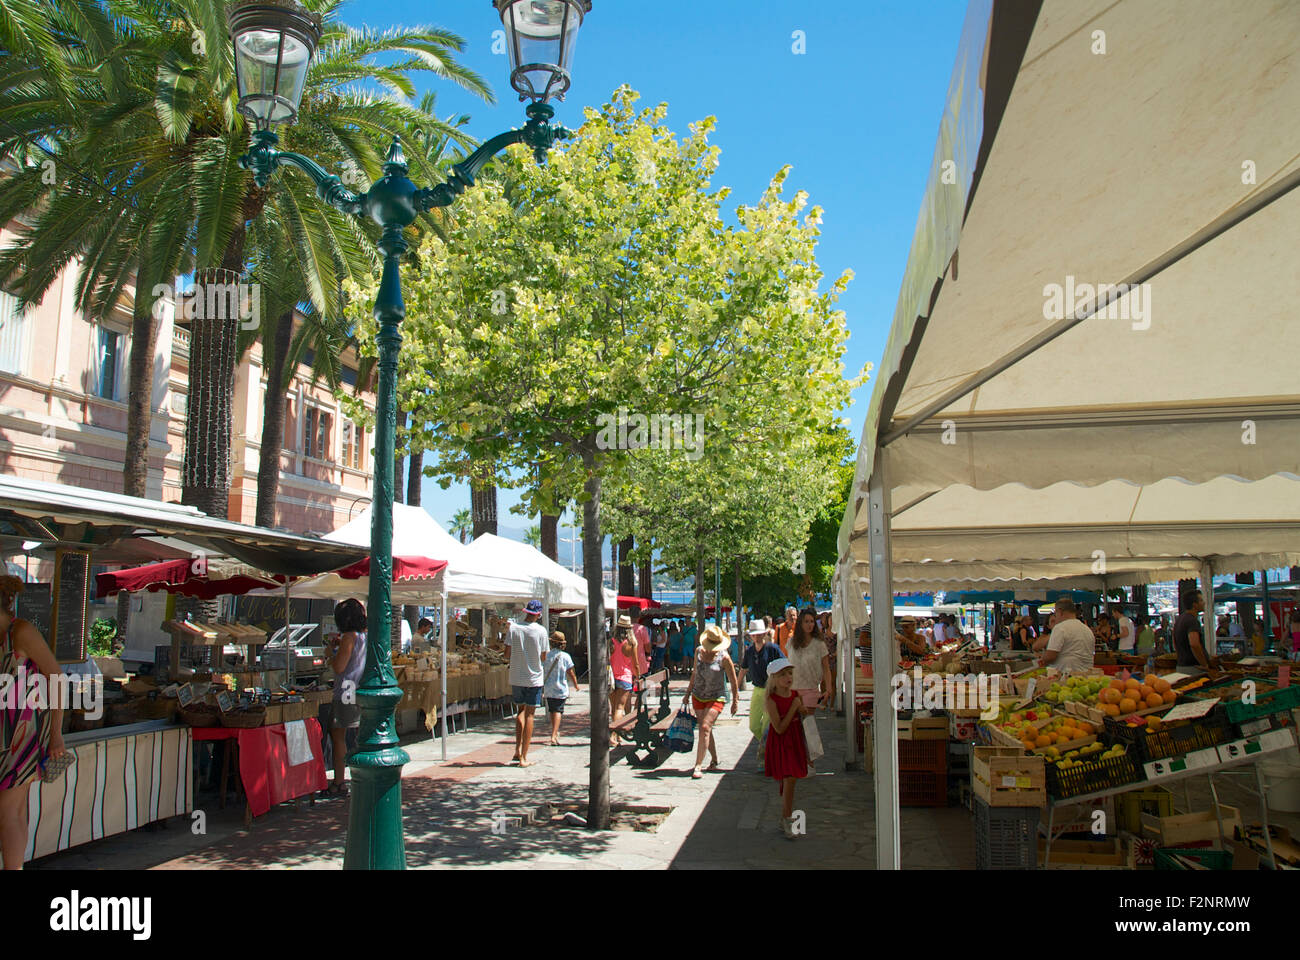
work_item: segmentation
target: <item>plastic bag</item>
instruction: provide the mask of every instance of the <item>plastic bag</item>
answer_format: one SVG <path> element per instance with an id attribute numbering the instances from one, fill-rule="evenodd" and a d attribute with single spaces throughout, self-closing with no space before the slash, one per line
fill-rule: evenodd
<path id="1" fill-rule="evenodd" d="M 824 749 L 816 723 L 814 714 L 803 717 L 802 722 L 809 761 L 815 761 L 824 755 Z"/>

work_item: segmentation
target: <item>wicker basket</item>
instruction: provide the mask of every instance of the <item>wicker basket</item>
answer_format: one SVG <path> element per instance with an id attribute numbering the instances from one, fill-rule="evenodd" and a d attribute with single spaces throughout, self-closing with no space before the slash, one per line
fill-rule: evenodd
<path id="1" fill-rule="evenodd" d="M 231 728 L 257 728 L 264 724 L 266 717 L 266 707 L 263 703 L 251 706 L 224 712 L 220 714 L 221 726 Z"/>
<path id="2" fill-rule="evenodd" d="M 222 725 L 220 711 L 216 706 L 204 703 L 192 703 L 189 707 L 178 707 L 177 715 L 180 721 L 194 727 L 216 727 Z"/>
<path id="3" fill-rule="evenodd" d="M 119 726 L 136 722 L 140 719 L 139 700 L 105 705 L 105 726 Z"/>
<path id="4" fill-rule="evenodd" d="M 179 705 L 176 699 L 159 697 L 155 699 L 145 699 L 139 703 L 138 712 L 141 719 L 170 719 L 176 715 Z"/>

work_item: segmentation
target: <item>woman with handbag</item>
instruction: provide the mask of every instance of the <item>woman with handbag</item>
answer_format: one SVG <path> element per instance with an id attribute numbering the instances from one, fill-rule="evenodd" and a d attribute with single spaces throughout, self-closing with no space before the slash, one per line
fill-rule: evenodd
<path id="1" fill-rule="evenodd" d="M 636 679 L 644 675 L 646 664 L 642 661 L 640 649 L 630 616 L 622 615 L 617 621 L 614 638 L 610 646 L 610 661 L 613 683 L 610 689 L 611 725 L 617 725 L 629 709 Z M 620 742 L 618 733 L 612 733 L 610 747 L 616 748 Z"/>
<path id="2" fill-rule="evenodd" d="M 28 676 L 35 672 L 43 673 L 47 695 L 60 688 L 50 681 L 61 673 L 59 665 L 46 641 L 30 622 L 16 618 L 13 609 L 14 600 L 23 588 L 23 581 L 14 576 L 0 577 L 0 674 L 10 678 L 9 697 L 0 702 L 0 852 L 6 870 L 22 869 L 28 837 L 28 792 L 33 782 L 46 774 L 47 768 L 67 755 L 62 736 L 62 704 L 50 701 L 48 710 L 27 702 Z"/>
<path id="3" fill-rule="evenodd" d="M 701 777 L 705 750 L 711 755 L 710 772 L 720 769 L 712 729 L 726 702 L 724 682 L 729 682 L 732 691 L 731 712 L 733 716 L 738 712 L 739 704 L 737 675 L 734 664 L 727 652 L 729 637 L 717 625 L 709 624 L 701 635 L 699 649 L 696 655 L 694 668 L 683 699 L 689 698 L 699 722 L 699 741 L 696 751 L 696 761 L 691 775 L 695 780 Z"/>

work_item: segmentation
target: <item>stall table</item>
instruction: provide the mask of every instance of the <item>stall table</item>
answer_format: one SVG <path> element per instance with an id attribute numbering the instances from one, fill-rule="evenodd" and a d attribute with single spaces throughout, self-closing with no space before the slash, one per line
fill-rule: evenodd
<path id="1" fill-rule="evenodd" d="M 253 728 L 201 727 L 191 728 L 194 742 L 233 740 L 238 760 L 236 768 L 247 799 L 246 819 L 263 815 L 274 805 L 303 796 L 313 796 L 328 786 L 324 761 L 321 751 L 321 729 L 317 719 L 306 719 L 292 722 L 305 724 L 308 744 L 312 755 L 309 761 L 295 765 L 289 763 L 286 724 L 282 723 Z M 223 769 L 220 800 L 223 807 L 226 791 L 227 771 Z"/>

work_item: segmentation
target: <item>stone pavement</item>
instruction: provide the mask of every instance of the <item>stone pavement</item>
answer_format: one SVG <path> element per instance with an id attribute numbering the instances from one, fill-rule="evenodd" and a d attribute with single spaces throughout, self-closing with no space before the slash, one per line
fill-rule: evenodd
<path id="1" fill-rule="evenodd" d="M 611 769 L 611 802 L 673 808 L 656 833 L 616 830 L 594 833 L 582 827 L 517 825 L 499 818 L 517 816 L 546 802 L 585 804 L 588 775 L 588 696 L 585 690 L 570 701 L 558 747 L 547 747 L 547 719 L 539 712 L 529 769 L 508 765 L 513 751 L 513 719 L 486 721 L 448 739 L 448 762 L 442 763 L 440 741 L 423 738 L 403 745 L 412 758 L 404 771 L 403 803 L 408 867 L 636 869 L 747 868 L 871 868 L 874 863 L 874 828 L 871 777 L 859 769 L 844 771 L 843 719 L 820 714 L 819 725 L 827 753 L 815 774 L 798 784 L 795 807 L 806 812 L 807 835 L 791 842 L 780 833 L 780 799 L 774 782 L 759 774 L 756 747 L 747 726 L 749 691 L 742 692 L 739 716 L 724 714 L 716 729 L 722 771 L 691 780 L 692 755 L 674 754 L 656 770 L 639 770 L 619 761 Z M 82 846 L 31 864 L 36 869 L 156 868 L 180 869 L 336 868 L 341 864 L 349 800 L 333 799 L 282 805 L 243 829 L 241 804 L 208 812 L 208 834 L 194 837 L 185 819 Z M 905 867 L 974 868 L 974 845 L 969 814 L 960 808 L 903 810 L 901 842 Z M 214 796 L 200 793 L 197 806 L 215 806 Z"/>

